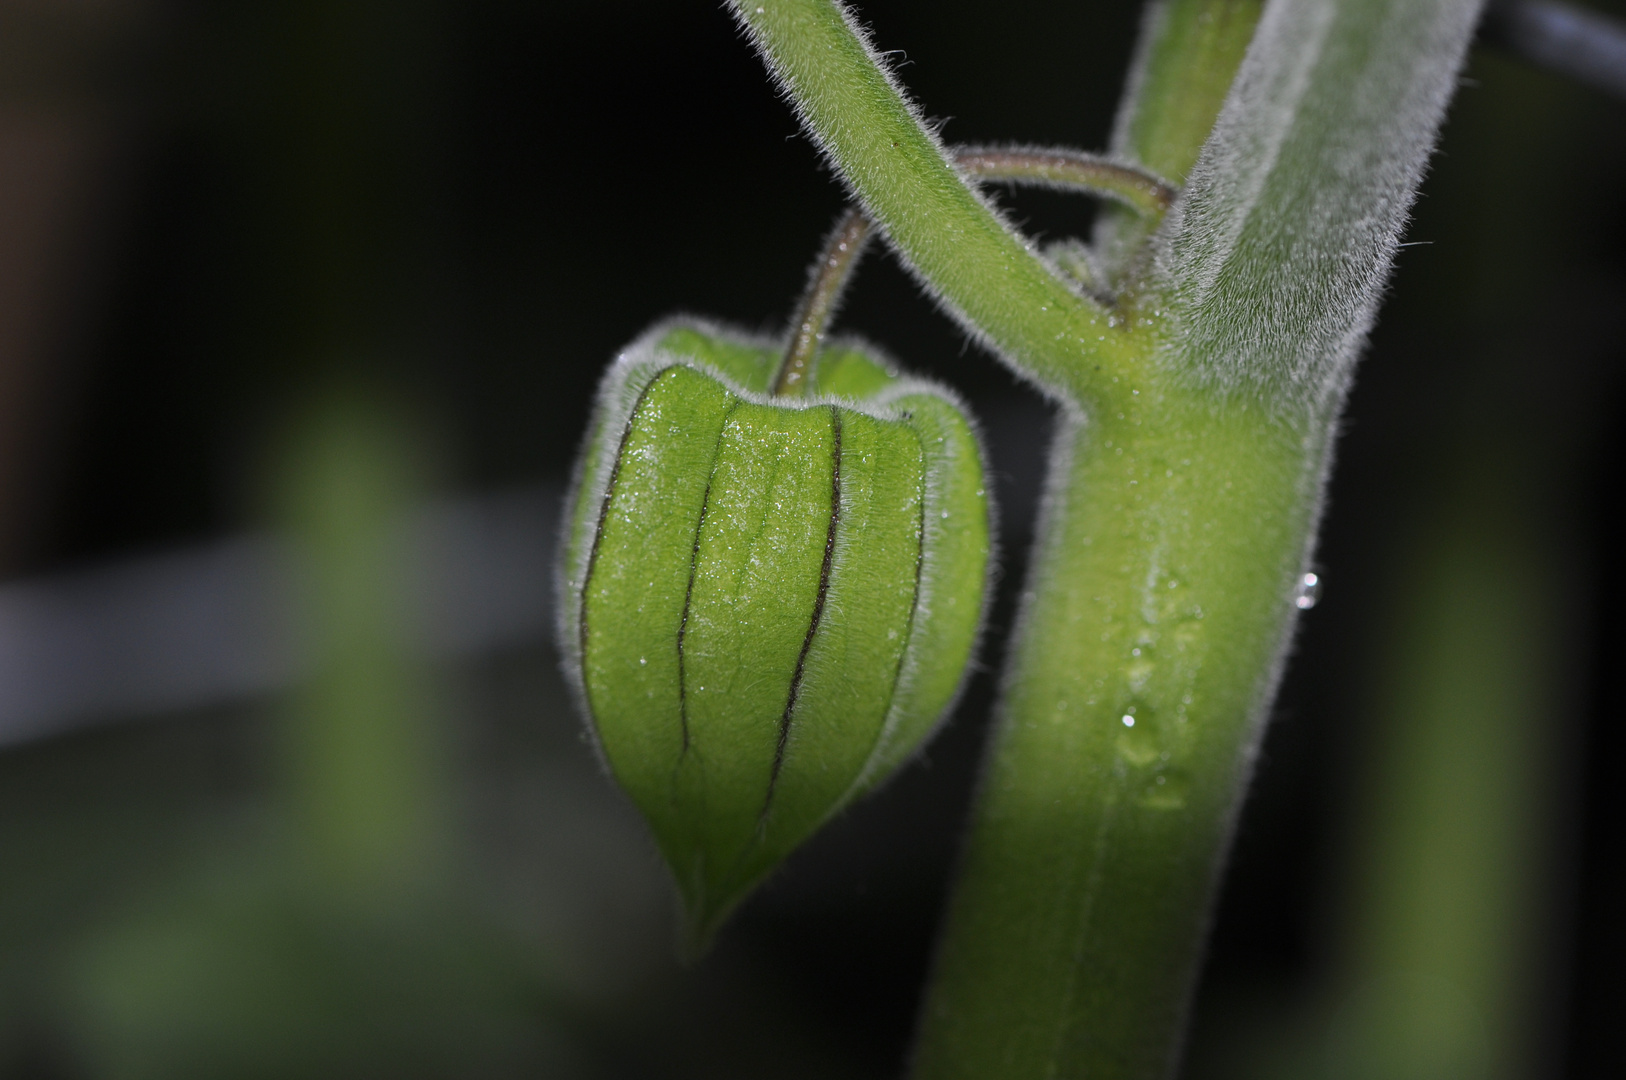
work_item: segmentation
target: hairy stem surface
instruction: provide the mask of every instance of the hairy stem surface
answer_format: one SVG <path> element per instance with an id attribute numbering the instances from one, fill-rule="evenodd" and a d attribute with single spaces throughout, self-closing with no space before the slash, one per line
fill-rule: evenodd
<path id="1" fill-rule="evenodd" d="M 1037 565 L 1027 594 L 1001 719 L 923 1023 L 916 1078 L 1154 1077 L 1167 1074 L 1177 1048 L 1213 885 L 1292 619 L 1294 586 L 1301 569 L 1320 454 L 1295 431 L 1244 409 L 1219 412 L 1196 400 L 1145 391 L 1123 412 L 1090 424 L 1067 420 Z"/>
<path id="2" fill-rule="evenodd" d="M 962 146 L 951 149 L 952 160 L 970 177 L 980 180 L 1043 187 L 1115 200 L 1138 215 L 1155 223 L 1177 195 L 1176 189 L 1150 172 L 1067 148 Z M 787 350 L 771 386 L 775 396 L 796 396 L 806 391 L 821 346 L 852 276 L 872 236 L 873 227 L 867 215 L 860 208 L 849 208 L 837 219 L 809 275 L 808 285 L 791 325 Z"/>
<path id="3" fill-rule="evenodd" d="M 955 146 L 951 151 L 953 160 L 968 176 L 981 180 L 1047 187 L 1063 191 L 1093 194 L 1115 201 L 1155 225 L 1179 193 L 1176 187 L 1152 172 L 1089 153 L 1064 148 L 1036 147 Z"/>
<path id="4" fill-rule="evenodd" d="M 1111 375 L 1127 376 L 1144 357 L 1146 344 L 1099 304 L 1073 290 L 1038 257 L 1029 243 L 1006 225 L 952 163 L 945 148 L 908 103 L 840 5 L 827 0 L 734 0 L 733 7 L 775 75 L 789 91 L 805 126 L 838 167 L 875 224 L 883 230 L 906 262 L 961 323 L 1020 371 L 1058 393 L 1080 399 L 1108 387 Z"/>
<path id="5" fill-rule="evenodd" d="M 786 353 L 772 386 L 772 393 L 778 396 L 796 396 L 804 393 L 810 382 L 813 365 L 846 287 L 871 235 L 871 225 L 861 210 L 850 208 L 836 221 L 810 274 L 809 283 L 792 325 Z"/>
<path id="6" fill-rule="evenodd" d="M 1113 153 L 1183 185 L 1215 121 L 1259 19 L 1263 0 L 1165 0 L 1148 6 L 1134 64 L 1113 137 Z M 1104 207 L 1096 233 L 1096 242 L 1110 280 L 1115 281 L 1129 271 L 1157 223 L 1116 206 Z"/>

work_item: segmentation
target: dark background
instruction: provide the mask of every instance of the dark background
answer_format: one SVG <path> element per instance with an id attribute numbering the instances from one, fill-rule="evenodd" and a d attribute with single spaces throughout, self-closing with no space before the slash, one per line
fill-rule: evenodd
<path id="1" fill-rule="evenodd" d="M 8 435 L 4 568 L 18 579 L 259 525 L 267 448 L 301 402 L 339 381 L 400 404 L 443 492 L 563 481 L 602 365 L 654 319 L 682 310 L 771 331 L 783 324 L 842 194 L 718 5 L 624 1 L 132 3 L 12 11 L 31 63 L 5 89 L 9 154 L 29 157 L 40 138 L 76 148 L 14 198 L 61 206 L 12 392 L 22 434 Z M 1340 965 L 1365 808 L 1382 797 L 1388 652 L 1437 525 L 1466 523 L 1471 535 L 1516 535 L 1541 589 L 1523 649 L 1542 707 L 1529 720 L 1547 754 L 1531 803 L 1536 956 L 1525 985 L 1532 1047 L 1514 1073 L 1587 1077 L 1622 1075 L 1622 801 L 1623 523 L 1626 305 L 1626 105 L 1480 49 L 1469 66 L 1348 410 L 1319 558 L 1326 599 L 1305 617 L 1228 872 L 1197 1012 L 1191 1071 L 1202 1076 L 1259 1075 L 1269 1046 L 1291 1042 Z M 743 912 L 713 957 L 687 972 L 668 959 L 658 871 L 621 806 L 597 784 L 542 645 L 446 675 L 470 857 L 503 883 L 469 872 L 473 924 L 500 926 L 501 955 L 570 954 L 575 922 L 550 923 L 523 897 L 604 874 L 601 936 L 635 957 L 503 966 L 503 1024 L 446 1019 L 448 1054 L 395 1061 L 390 1017 L 361 1011 L 314 1036 L 291 1020 L 264 1039 L 301 1045 L 293 1072 L 334 1075 L 881 1076 L 898 1073 L 967 801 L 1041 481 L 1047 408 L 935 312 L 889 255 L 871 256 L 840 322 L 965 393 L 986 425 L 999 486 L 1004 571 L 980 673 L 953 722 L 919 765 L 817 838 Z M 230 1050 L 130 1036 L 76 988 L 88 942 L 240 839 L 227 823 L 273 796 L 266 744 L 279 713 L 265 704 L 74 735 L 0 752 L 0 891 L 33 897 L 0 910 L 0 1076 L 182 1075 L 194 1057 L 215 1075 L 249 1075 Z M 1105 145 L 1139 10 L 1133 3 L 986 5 L 954 0 L 878 0 L 861 6 L 883 48 L 905 50 L 902 77 L 951 140 Z M 1027 229 L 1052 237 L 1086 232 L 1091 207 L 1056 195 L 1009 199 Z M 621 856 L 558 861 L 529 836 L 591 836 L 602 818 Z M 345 980 L 314 964 L 278 992 L 297 997 Z M 470 1034 L 532 1024 L 554 1042 Z M 349 953 L 332 970 L 379 968 Z"/>

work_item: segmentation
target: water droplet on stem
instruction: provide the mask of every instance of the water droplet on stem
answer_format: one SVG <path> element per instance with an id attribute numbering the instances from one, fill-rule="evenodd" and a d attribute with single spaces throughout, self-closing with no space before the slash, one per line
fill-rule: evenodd
<path id="1" fill-rule="evenodd" d="M 1299 610 L 1308 610 L 1315 607 L 1319 601 L 1322 593 L 1322 581 L 1318 574 L 1310 571 L 1302 575 L 1295 591 L 1294 604 Z"/>

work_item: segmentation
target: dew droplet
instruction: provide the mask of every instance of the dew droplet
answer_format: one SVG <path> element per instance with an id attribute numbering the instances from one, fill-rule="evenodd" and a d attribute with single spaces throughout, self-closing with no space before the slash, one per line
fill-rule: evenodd
<path id="1" fill-rule="evenodd" d="M 1318 574 L 1311 572 L 1307 572 L 1302 575 L 1295 591 L 1294 605 L 1301 610 L 1308 610 L 1315 607 L 1320 599 L 1322 591 L 1322 582 Z"/>
<path id="2" fill-rule="evenodd" d="M 1122 718 L 1128 728 L 1120 733 L 1115 741 L 1115 748 L 1119 756 L 1129 765 L 1136 768 L 1145 768 L 1157 763 L 1162 748 L 1156 734 L 1154 721 L 1148 717 L 1141 723 L 1134 723 L 1134 717 L 1127 714 Z"/>

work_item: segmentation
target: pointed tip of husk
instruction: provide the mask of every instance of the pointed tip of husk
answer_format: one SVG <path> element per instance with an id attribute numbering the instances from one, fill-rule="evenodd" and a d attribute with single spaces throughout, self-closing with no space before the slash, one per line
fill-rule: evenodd
<path id="1" fill-rule="evenodd" d="M 675 949 L 679 962 L 686 967 L 702 960 L 714 945 L 718 934 L 744 898 L 745 893 L 722 899 L 701 895 L 692 895 L 688 890 L 681 890 Z"/>

